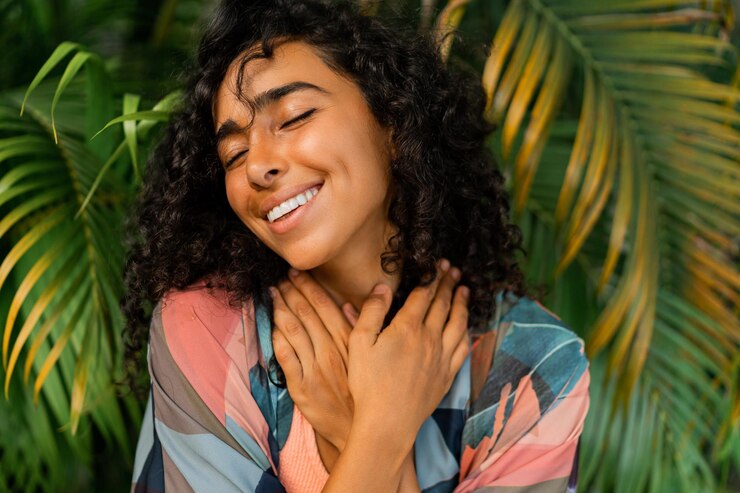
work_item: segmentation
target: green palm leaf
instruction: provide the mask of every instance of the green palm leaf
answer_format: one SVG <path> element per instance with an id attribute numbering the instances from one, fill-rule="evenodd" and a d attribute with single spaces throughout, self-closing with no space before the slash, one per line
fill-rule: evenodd
<path id="1" fill-rule="evenodd" d="M 122 342 L 117 335 L 123 322 L 117 305 L 121 297 L 123 249 L 120 233 L 126 201 L 134 189 L 123 182 L 119 163 L 127 151 L 138 184 L 139 139 L 144 138 L 157 122 L 166 121 L 172 107 L 180 100 L 178 92 L 168 95 L 150 111 L 138 112 L 138 97 L 128 95 L 123 98 L 123 115 L 103 128 L 123 121 L 123 142 L 103 161 L 97 157 L 102 147 L 95 142 L 116 138 L 114 133 L 96 137 L 109 115 L 96 127 L 92 143 L 83 136 L 90 135 L 90 120 L 100 120 L 97 102 L 106 99 L 107 86 L 100 83 L 107 77 L 98 58 L 76 45 L 63 45 L 58 49 L 23 97 L 11 96 L 0 105 L 0 127 L 8 128 L 6 138 L 0 138 L 0 161 L 7 171 L 0 179 L 0 203 L 8 212 L 0 222 L 0 237 L 7 236 L 14 245 L 0 263 L 0 290 L 13 290 L 6 313 L 2 349 L 5 396 L 13 390 L 13 374 L 24 355 L 23 380 L 32 379 L 33 402 L 51 401 L 58 426 L 74 435 L 88 414 L 101 434 L 118 447 L 129 461 L 132 456 L 131 441 L 126 423 L 139 421 L 140 407 L 120 401 L 111 383 L 120 370 Z M 76 49 L 85 56 L 73 56 L 58 84 L 47 84 L 42 81 L 52 67 Z M 75 76 L 90 59 L 97 63 L 88 66 L 86 91 Z M 74 119 L 86 94 L 88 107 L 96 106 L 84 119 Z M 97 84 L 95 97 L 90 97 L 90 83 Z M 19 120 L 21 107 L 26 115 Z"/>
<path id="2" fill-rule="evenodd" d="M 118 303 L 122 284 L 120 267 L 123 256 L 118 228 L 122 221 L 127 188 L 116 173 L 101 178 L 99 187 L 105 191 L 105 201 L 93 198 L 79 217 L 75 216 L 97 176 L 102 163 L 85 139 L 86 130 L 83 126 L 69 127 L 67 122 L 85 123 L 65 118 L 69 108 L 77 108 L 79 103 L 68 104 L 81 95 L 80 87 L 71 77 L 65 83 L 69 93 L 63 97 L 52 98 L 52 86 L 42 83 L 35 88 L 38 94 L 24 100 L 17 94 L 9 94 L 0 103 L 0 122 L 5 123 L 0 138 L 0 163 L 4 171 L 0 179 L 0 206 L 5 209 L 0 225 L 0 235 L 13 245 L 0 259 L 0 291 L 9 301 L 4 310 L 2 355 L 4 371 L 3 385 L 6 396 L 13 398 L 13 374 L 22 361 L 25 379 L 32 379 L 33 402 L 49 410 L 46 442 L 59 442 L 57 429 L 70 430 L 65 434 L 77 460 L 89 461 L 89 444 L 73 436 L 82 428 L 88 430 L 90 425 L 80 419 L 89 416 L 106 439 L 120 448 L 126 457 L 131 457 L 131 447 L 126 425 L 130 411 L 134 411 L 133 419 L 138 419 L 138 410 L 134 405 L 124 412 L 111 384 L 120 369 L 121 342 L 103 333 L 121 325 Z M 43 456 L 45 469 L 67 468 L 68 461 Z M 32 472 L 30 465 L 13 473 L 14 480 Z M 3 442 L 0 446 L 4 452 L 12 447 Z M 51 118 L 50 107 L 54 108 L 56 116 Z M 24 117 L 18 116 L 25 103 Z M 56 470 L 51 476 L 61 481 Z M 60 94 L 61 83 L 53 93 Z"/>

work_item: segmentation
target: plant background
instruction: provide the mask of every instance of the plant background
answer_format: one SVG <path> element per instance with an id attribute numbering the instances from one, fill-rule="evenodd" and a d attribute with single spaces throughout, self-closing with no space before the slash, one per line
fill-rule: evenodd
<path id="1" fill-rule="evenodd" d="M 740 448 L 738 382 L 740 327 L 740 136 L 737 3 L 721 0 L 384 0 L 362 2 L 370 14 L 409 22 L 447 37 L 442 49 L 450 64 L 481 75 L 490 103 L 485 115 L 500 125 L 489 143 L 499 160 L 512 196 L 512 217 L 523 231 L 529 256 L 521 261 L 530 281 L 550 286 L 543 302 L 585 339 L 592 364 L 591 407 L 582 437 L 579 491 L 612 492 L 740 491 Z M 143 402 L 119 393 L 114 383 L 121 375 L 122 228 L 125 214 L 138 187 L 148 151 L 176 99 L 179 80 L 213 0 L 0 0 L 0 326 L 3 368 L 0 372 L 5 398 L 0 399 L 0 491 L 127 491 Z"/>

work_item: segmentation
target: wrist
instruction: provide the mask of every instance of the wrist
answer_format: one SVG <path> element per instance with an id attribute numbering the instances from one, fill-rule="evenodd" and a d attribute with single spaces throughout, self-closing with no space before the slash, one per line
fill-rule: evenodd
<path id="1" fill-rule="evenodd" d="M 407 454 L 400 452 L 396 444 L 389 448 L 388 443 L 384 443 L 371 433 L 367 433 L 365 429 L 354 426 L 347 440 L 346 448 L 339 457 L 322 492 L 339 492 L 354 491 L 358 485 L 363 485 L 363 491 L 398 492 L 404 471 L 404 465 Z"/>
<path id="2" fill-rule="evenodd" d="M 388 426 L 386 421 L 368 418 L 364 419 L 356 415 L 351 428 L 344 447 L 348 447 L 348 442 L 353 441 L 361 443 L 366 443 L 368 447 L 375 448 L 389 454 L 398 459 L 401 464 L 405 462 L 413 447 L 415 438 L 410 435 L 404 430 L 398 430 Z"/>
<path id="3" fill-rule="evenodd" d="M 340 453 L 345 449 L 351 428 L 352 421 L 351 420 L 344 426 L 342 430 L 336 434 L 329 436 L 323 438 L 335 449 Z"/>

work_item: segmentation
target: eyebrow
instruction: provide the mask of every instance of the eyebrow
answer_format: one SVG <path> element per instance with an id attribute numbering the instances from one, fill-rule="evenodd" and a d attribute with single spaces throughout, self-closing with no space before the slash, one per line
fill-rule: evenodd
<path id="1" fill-rule="evenodd" d="M 256 114 L 261 112 L 268 106 L 278 101 L 289 94 L 299 91 L 306 90 L 314 90 L 326 94 L 330 94 L 326 90 L 314 84 L 302 81 L 295 81 L 284 85 L 272 88 L 257 95 L 252 102 L 252 106 Z M 231 119 L 227 119 L 219 128 L 216 134 L 216 146 L 218 147 L 221 141 L 234 134 L 241 132 L 244 128 Z"/>

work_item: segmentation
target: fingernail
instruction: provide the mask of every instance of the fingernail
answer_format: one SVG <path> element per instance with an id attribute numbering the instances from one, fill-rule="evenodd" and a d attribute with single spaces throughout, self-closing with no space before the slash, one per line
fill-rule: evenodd
<path id="1" fill-rule="evenodd" d="M 456 281 L 459 281 L 461 277 L 461 273 L 460 269 L 456 268 L 452 268 L 452 269 L 450 272 L 451 277 Z"/>
<path id="2" fill-rule="evenodd" d="M 275 299 L 277 295 L 278 291 L 275 287 L 271 286 L 268 289 L 270 295 L 272 299 Z"/>
<path id="3" fill-rule="evenodd" d="M 469 299 L 470 291 L 468 287 L 464 286 L 463 285 L 460 289 L 461 291 L 461 295 L 465 301 Z"/>
<path id="4" fill-rule="evenodd" d="M 444 272 L 445 272 L 449 269 L 450 265 L 450 262 L 446 259 L 442 259 L 440 263 L 440 269 Z"/>
<path id="5" fill-rule="evenodd" d="M 298 276 L 299 272 L 295 269 L 291 267 L 288 272 L 290 277 L 296 278 L 294 277 Z"/>

